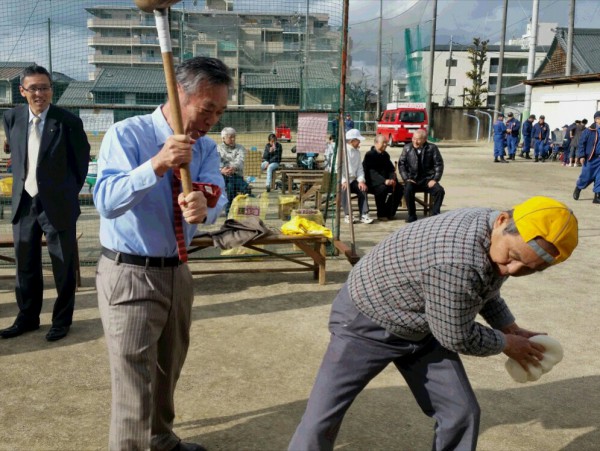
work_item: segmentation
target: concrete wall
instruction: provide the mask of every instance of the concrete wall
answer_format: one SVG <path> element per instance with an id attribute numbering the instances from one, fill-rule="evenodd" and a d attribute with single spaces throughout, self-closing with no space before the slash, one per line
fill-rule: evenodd
<path id="1" fill-rule="evenodd" d="M 434 108 L 433 113 L 433 121 L 432 125 L 433 137 L 445 140 L 475 140 L 477 133 L 477 123 L 476 119 L 464 115 L 465 113 L 479 117 L 479 142 L 487 141 L 490 119 L 486 114 L 479 113 L 475 113 L 475 109 L 467 108 Z M 495 119 L 492 114 L 492 121 Z"/>

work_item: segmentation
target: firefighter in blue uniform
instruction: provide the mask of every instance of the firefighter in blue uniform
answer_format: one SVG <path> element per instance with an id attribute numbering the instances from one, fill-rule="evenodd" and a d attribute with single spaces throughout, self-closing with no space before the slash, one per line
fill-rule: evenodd
<path id="1" fill-rule="evenodd" d="M 577 158 L 583 165 L 581 173 L 576 183 L 576 187 L 573 193 L 573 198 L 578 201 L 581 190 L 593 183 L 594 198 L 592 203 L 600 204 L 600 110 L 594 114 L 594 123 L 588 128 L 584 130 L 580 138 L 577 150 Z"/>
<path id="2" fill-rule="evenodd" d="M 508 163 L 508 161 L 504 158 L 506 142 L 506 126 L 503 121 L 504 117 L 503 113 L 499 113 L 496 121 L 493 126 L 494 132 L 493 141 L 494 139 L 494 162 Z"/>
<path id="3" fill-rule="evenodd" d="M 543 162 L 547 159 L 548 155 L 550 135 L 550 128 L 549 124 L 545 123 L 545 115 L 540 115 L 539 121 L 533 127 L 532 131 L 532 135 L 534 147 L 534 157 L 536 162 L 540 161 Z"/>
<path id="4" fill-rule="evenodd" d="M 507 130 L 506 133 L 507 141 L 508 159 L 514 161 L 519 138 L 520 123 L 518 119 L 514 118 L 513 113 L 509 112 L 507 115 L 508 119 L 505 125 Z"/>
<path id="5" fill-rule="evenodd" d="M 528 120 L 524 121 L 522 129 L 523 142 L 522 151 L 520 156 L 526 159 L 531 159 L 530 154 L 532 133 L 533 123 L 536 119 L 536 116 L 532 114 L 529 116 Z"/>

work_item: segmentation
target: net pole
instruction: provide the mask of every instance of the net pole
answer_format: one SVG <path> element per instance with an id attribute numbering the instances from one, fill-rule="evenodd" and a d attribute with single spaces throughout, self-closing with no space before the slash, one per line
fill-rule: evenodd
<path id="1" fill-rule="evenodd" d="M 347 174 L 349 174 L 349 168 L 346 147 L 343 117 L 344 119 L 347 69 L 348 36 L 349 16 L 349 0 L 344 0 L 343 9 L 342 36 L 342 55 L 340 85 L 340 105 L 338 117 L 338 153 L 340 157 L 338 160 L 338 171 L 336 197 L 336 236 L 336 240 L 340 238 L 341 214 L 341 200 L 342 192 L 341 188 L 342 164 L 344 165 Z M 353 221 L 350 221 L 351 251 L 352 255 L 355 255 L 355 237 Z M 352 218 L 352 212 L 350 200 L 349 182 L 346 191 L 346 201 Z"/>

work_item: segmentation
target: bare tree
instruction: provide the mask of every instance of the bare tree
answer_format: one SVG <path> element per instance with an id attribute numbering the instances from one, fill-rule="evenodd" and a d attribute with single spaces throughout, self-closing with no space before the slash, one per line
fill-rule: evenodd
<path id="1" fill-rule="evenodd" d="M 479 38 L 473 38 L 473 46 L 468 49 L 469 59 L 471 61 L 473 69 L 466 73 L 467 77 L 472 80 L 472 88 L 465 88 L 465 106 L 470 107 L 479 107 L 483 106 L 482 95 L 487 93 L 488 89 L 484 86 L 488 83 L 483 78 L 484 72 L 483 68 L 487 58 L 488 46 L 489 40 L 482 40 Z"/>

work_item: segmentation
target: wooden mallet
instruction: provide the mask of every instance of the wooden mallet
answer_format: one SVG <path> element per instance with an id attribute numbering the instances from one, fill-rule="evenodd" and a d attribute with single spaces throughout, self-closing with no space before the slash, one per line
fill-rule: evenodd
<path id="1" fill-rule="evenodd" d="M 171 120 L 173 124 L 175 134 L 184 134 L 183 124 L 180 104 L 177 89 L 170 36 L 167 9 L 171 6 L 179 2 L 181 0 L 135 0 L 136 6 L 141 10 L 147 13 L 154 13 L 159 41 L 161 49 L 165 78 L 172 115 Z M 189 164 L 181 164 L 180 170 L 183 192 L 186 196 L 193 190 L 191 177 L 189 169 Z"/>

